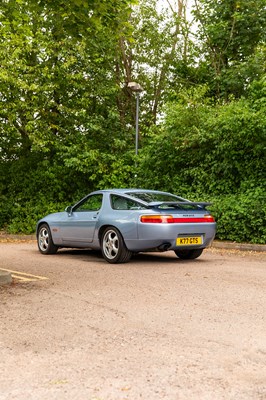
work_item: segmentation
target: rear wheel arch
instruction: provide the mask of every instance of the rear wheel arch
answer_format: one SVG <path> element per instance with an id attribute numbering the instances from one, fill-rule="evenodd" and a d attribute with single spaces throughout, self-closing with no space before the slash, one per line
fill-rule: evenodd
<path id="1" fill-rule="evenodd" d="M 129 261 L 132 255 L 132 251 L 128 250 L 125 244 L 123 236 L 119 229 L 111 225 L 106 225 L 101 227 L 99 233 L 99 238 L 102 254 L 106 261 L 110 263 L 125 263 Z"/>
<path id="2" fill-rule="evenodd" d="M 114 226 L 106 224 L 106 225 L 101 226 L 98 232 L 98 235 L 99 243 L 101 243 L 101 240 L 104 232 L 106 228 L 111 227 L 115 228 Z"/>

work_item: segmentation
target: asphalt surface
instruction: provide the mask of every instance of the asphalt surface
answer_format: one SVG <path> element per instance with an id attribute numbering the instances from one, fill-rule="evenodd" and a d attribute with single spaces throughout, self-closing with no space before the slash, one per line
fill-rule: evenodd
<path id="1" fill-rule="evenodd" d="M 262 400 L 266 399 L 266 254 L 262 252 L 216 249 L 206 250 L 199 259 L 192 261 L 182 261 L 171 252 L 160 254 L 156 253 L 136 255 L 128 264 L 110 265 L 103 260 L 100 253 L 76 250 L 62 250 L 52 256 L 44 256 L 39 253 L 35 241 L 6 239 L 0 243 L 0 269 L 12 271 L 13 284 L 0 286 L 0 371 L 0 400 L 68 400 L 143 400 Z"/>

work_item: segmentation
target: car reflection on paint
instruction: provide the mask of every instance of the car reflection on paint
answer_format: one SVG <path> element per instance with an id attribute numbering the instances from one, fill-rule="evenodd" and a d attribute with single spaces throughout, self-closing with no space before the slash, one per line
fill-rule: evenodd
<path id="1" fill-rule="evenodd" d="M 214 218 L 206 208 L 211 203 L 197 202 L 192 202 L 170 193 L 152 190 L 134 189 L 112 189 L 92 192 L 72 206 L 67 207 L 65 211 L 48 215 L 37 222 L 37 238 L 39 250 L 43 254 L 55 254 L 59 248 L 83 248 L 100 249 L 105 260 L 111 263 L 123 263 L 128 262 L 134 253 L 152 251 L 166 251 L 173 250 L 180 259 L 194 259 L 200 256 L 205 248 L 211 245 L 216 231 L 216 224 Z"/>

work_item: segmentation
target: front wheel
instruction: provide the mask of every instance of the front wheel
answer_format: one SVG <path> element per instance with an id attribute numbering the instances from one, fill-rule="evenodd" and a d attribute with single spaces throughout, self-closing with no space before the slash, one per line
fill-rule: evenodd
<path id="1" fill-rule="evenodd" d="M 132 255 L 132 252 L 128 250 L 125 244 L 122 236 L 120 232 L 116 228 L 112 227 L 109 227 L 104 230 L 101 240 L 101 249 L 103 256 L 107 262 L 112 263 L 125 263 L 129 261 Z"/>
<path id="2" fill-rule="evenodd" d="M 54 254 L 58 251 L 58 246 L 55 246 L 53 242 L 51 232 L 49 226 L 46 224 L 42 224 L 39 228 L 38 230 L 37 237 L 39 251 L 43 254 Z"/>
<path id="3" fill-rule="evenodd" d="M 178 255 L 176 256 L 182 259 L 195 259 L 199 257 L 202 253 L 204 249 L 190 249 L 186 250 L 175 250 L 175 254 Z"/>

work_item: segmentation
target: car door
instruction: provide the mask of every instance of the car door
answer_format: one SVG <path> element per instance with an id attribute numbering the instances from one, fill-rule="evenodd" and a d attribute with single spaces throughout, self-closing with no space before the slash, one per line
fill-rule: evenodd
<path id="1" fill-rule="evenodd" d="M 88 244 L 93 242 L 94 235 L 96 224 L 98 220 L 100 210 L 102 206 L 102 202 L 103 194 L 95 194 L 90 196 L 89 196 L 73 208 L 68 214 L 68 216 L 61 227 L 62 241 L 64 245 L 80 247 L 86 247 Z"/>

